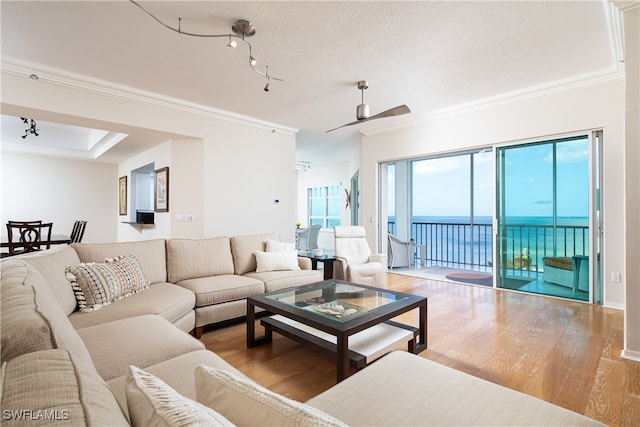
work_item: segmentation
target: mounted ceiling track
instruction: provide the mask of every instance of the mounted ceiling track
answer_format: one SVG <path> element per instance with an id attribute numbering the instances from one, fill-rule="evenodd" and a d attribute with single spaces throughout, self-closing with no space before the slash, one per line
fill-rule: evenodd
<path id="1" fill-rule="evenodd" d="M 257 61 L 253 55 L 251 44 L 245 39 L 255 35 L 256 31 L 254 26 L 250 21 L 243 19 L 237 19 L 231 27 L 232 33 L 224 34 L 203 34 L 183 31 L 181 27 L 181 18 L 178 18 L 178 26 L 177 28 L 165 23 L 152 13 L 137 2 L 133 0 L 128 0 L 150 16 L 157 22 L 164 27 L 179 34 L 193 37 L 216 38 L 228 38 L 229 42 L 225 45 L 230 48 L 236 48 L 237 42 L 233 39 L 238 39 L 245 43 L 249 49 L 249 54 L 248 63 L 252 70 L 261 76 L 267 79 L 267 83 L 264 89 L 267 93 L 269 90 L 269 84 L 271 80 L 284 81 L 283 79 L 269 75 L 269 66 L 264 66 L 265 70 L 264 72 L 257 68 Z"/>
<path id="2" fill-rule="evenodd" d="M 410 113 L 409 107 L 405 105 L 401 105 L 384 111 L 373 116 L 370 116 L 369 111 L 369 106 L 364 103 L 364 92 L 368 87 L 368 81 L 360 81 L 357 83 L 359 91 L 361 89 L 361 104 L 358 105 L 356 111 L 356 116 L 357 120 L 340 126 L 326 131 L 325 134 L 335 130 L 367 121 L 394 116 Z"/>

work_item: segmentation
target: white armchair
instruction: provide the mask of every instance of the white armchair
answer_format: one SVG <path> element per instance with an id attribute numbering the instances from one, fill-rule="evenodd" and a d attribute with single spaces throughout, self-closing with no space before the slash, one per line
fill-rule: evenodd
<path id="1" fill-rule="evenodd" d="M 372 254 L 366 238 L 366 232 L 363 226 L 336 226 L 334 229 L 335 251 L 336 261 L 334 267 L 334 278 L 360 284 L 381 287 L 385 286 L 386 255 L 382 254 Z"/>
<path id="2" fill-rule="evenodd" d="M 411 242 L 402 241 L 397 237 L 391 234 L 388 234 L 388 250 L 389 268 L 400 267 L 412 267 L 414 264 L 414 259 L 415 245 Z"/>

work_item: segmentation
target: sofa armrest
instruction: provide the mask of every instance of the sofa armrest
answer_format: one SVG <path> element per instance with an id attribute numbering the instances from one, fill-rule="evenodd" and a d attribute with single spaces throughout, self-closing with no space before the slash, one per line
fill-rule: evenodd
<path id="1" fill-rule="evenodd" d="M 300 257 L 299 255 L 298 260 L 298 266 L 303 270 L 312 270 L 312 263 L 310 258 L 306 257 Z"/>

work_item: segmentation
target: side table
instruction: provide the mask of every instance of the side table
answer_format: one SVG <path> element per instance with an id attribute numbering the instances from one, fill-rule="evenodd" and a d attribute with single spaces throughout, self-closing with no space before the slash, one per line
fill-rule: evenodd
<path id="1" fill-rule="evenodd" d="M 316 256 L 311 252 L 303 251 L 299 251 L 297 255 L 308 258 L 311 260 L 313 270 L 318 270 L 318 262 L 322 262 L 324 266 L 324 280 L 328 280 L 333 278 L 333 265 L 336 258 L 334 255 L 325 254 Z"/>

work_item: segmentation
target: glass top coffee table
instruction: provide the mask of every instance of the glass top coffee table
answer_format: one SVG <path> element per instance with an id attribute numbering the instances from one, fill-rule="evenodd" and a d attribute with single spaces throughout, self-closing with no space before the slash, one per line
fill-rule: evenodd
<path id="1" fill-rule="evenodd" d="M 427 297 L 408 294 L 336 280 L 326 280 L 321 282 L 276 291 L 247 298 L 247 346 L 251 347 L 271 341 L 273 331 L 300 342 L 311 345 L 335 355 L 337 364 L 337 381 L 341 381 L 349 375 L 349 365 L 360 369 L 370 362 L 392 350 L 400 344 L 406 342 L 408 351 L 416 354 L 427 348 Z M 419 326 L 415 327 L 390 320 L 399 315 L 414 309 L 419 309 Z M 266 310 L 270 316 L 260 319 L 266 331 L 262 337 L 255 337 L 256 306 Z"/>

